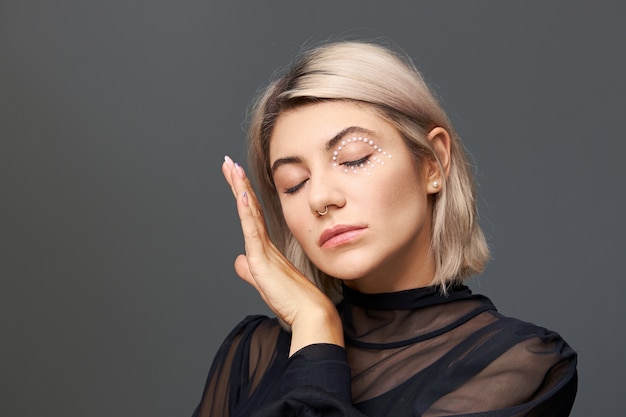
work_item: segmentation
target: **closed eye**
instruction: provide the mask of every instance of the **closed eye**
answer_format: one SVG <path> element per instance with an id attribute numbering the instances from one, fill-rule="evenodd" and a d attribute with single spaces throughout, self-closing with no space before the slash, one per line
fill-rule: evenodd
<path id="1" fill-rule="evenodd" d="M 309 179 L 305 180 L 292 187 L 288 188 L 283 192 L 286 194 L 294 194 L 298 192 L 304 185 L 308 180 Z"/>
<path id="2" fill-rule="evenodd" d="M 352 161 L 348 161 L 340 163 L 340 165 L 346 166 L 349 167 L 355 167 L 367 162 L 370 159 L 371 155 L 371 154 L 357 160 Z"/>

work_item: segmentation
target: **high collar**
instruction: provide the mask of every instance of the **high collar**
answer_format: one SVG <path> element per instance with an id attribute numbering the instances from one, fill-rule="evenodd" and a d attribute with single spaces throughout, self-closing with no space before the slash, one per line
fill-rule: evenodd
<path id="1" fill-rule="evenodd" d="M 446 303 L 459 300 L 473 298 L 471 290 L 466 285 L 459 285 L 452 287 L 444 294 L 439 286 L 432 286 L 406 290 L 395 292 L 386 293 L 366 294 L 350 288 L 343 284 L 343 303 L 354 306 L 382 310 L 414 309 Z"/>
<path id="2" fill-rule="evenodd" d="M 389 293 L 367 294 L 343 286 L 344 298 L 338 307 L 344 330 L 344 338 L 348 346 L 372 349 L 389 349 L 405 346 L 442 335 L 455 329 L 480 314 L 489 310 L 496 310 L 487 297 L 473 294 L 467 286 L 460 285 L 449 288 L 446 294 L 443 294 L 439 287 L 432 286 Z"/>

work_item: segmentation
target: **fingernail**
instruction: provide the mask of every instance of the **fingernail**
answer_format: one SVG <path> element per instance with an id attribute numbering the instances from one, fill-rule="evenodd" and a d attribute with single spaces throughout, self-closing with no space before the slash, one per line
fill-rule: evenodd
<path id="1" fill-rule="evenodd" d="M 234 165 L 234 161 L 227 155 L 225 157 L 224 155 L 224 160 L 227 165 L 227 166 L 232 167 Z"/>
<path id="2" fill-rule="evenodd" d="M 249 204 L 248 202 L 248 199 L 247 192 L 244 191 L 242 195 L 242 199 L 243 203 L 247 208 Z"/>
<path id="3" fill-rule="evenodd" d="M 237 163 L 235 163 L 235 166 L 238 173 L 242 179 L 245 178 L 245 174 L 243 168 Z"/>

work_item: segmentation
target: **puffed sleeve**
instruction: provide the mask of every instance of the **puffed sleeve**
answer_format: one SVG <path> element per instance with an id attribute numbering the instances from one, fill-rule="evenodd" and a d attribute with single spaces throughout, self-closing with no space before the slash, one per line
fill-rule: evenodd
<path id="1" fill-rule="evenodd" d="M 247 317 L 228 336 L 218 351 L 211 367 L 200 403 L 194 413 L 194 417 L 253 417 L 271 416 L 288 417 L 293 416 L 364 417 L 351 404 L 351 379 L 345 349 L 333 344 L 316 344 L 304 347 L 289 358 L 290 335 L 280 328 L 276 320 L 261 316 Z"/>
<path id="2" fill-rule="evenodd" d="M 345 350 L 337 345 L 327 344 L 315 344 L 303 348 L 297 352 L 288 360 L 286 368 L 281 379 L 281 397 L 274 401 L 258 409 L 252 416 L 257 417 L 279 416 L 284 417 L 311 417 L 315 416 L 336 417 L 364 417 L 361 413 L 352 406 L 351 397 L 351 378 Z"/>
<path id="3" fill-rule="evenodd" d="M 241 399 L 244 390 L 250 389 L 249 366 L 245 367 L 249 360 L 244 360 L 244 355 L 249 352 L 249 344 L 255 331 L 267 318 L 263 316 L 249 316 L 239 323 L 226 338 L 220 347 L 215 356 L 206 381 L 201 401 L 194 412 L 193 417 L 234 417 L 233 411 Z"/>
<path id="4" fill-rule="evenodd" d="M 439 375 L 444 384 L 433 384 L 421 392 L 416 402 L 415 415 L 514 417 L 565 417 L 569 416 L 576 394 L 577 387 L 576 354 L 568 344 L 555 332 L 513 319 L 503 319 L 494 326 L 488 327 L 476 337 L 465 340 L 445 369 L 441 369 Z"/>

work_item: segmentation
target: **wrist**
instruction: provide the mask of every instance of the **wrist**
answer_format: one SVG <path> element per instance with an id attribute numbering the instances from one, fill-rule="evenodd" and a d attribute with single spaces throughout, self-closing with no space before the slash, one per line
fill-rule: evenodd
<path id="1" fill-rule="evenodd" d="M 290 352 L 290 356 L 297 351 L 307 346 L 314 344 L 324 343 L 336 345 L 344 347 L 343 329 L 339 315 L 334 305 L 329 302 L 331 307 L 326 306 L 322 307 L 318 306 L 304 309 L 293 321 L 291 325 L 292 333 L 292 338 Z"/>

